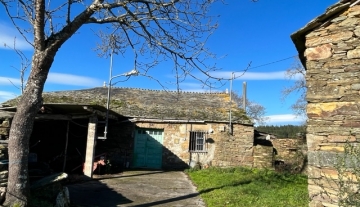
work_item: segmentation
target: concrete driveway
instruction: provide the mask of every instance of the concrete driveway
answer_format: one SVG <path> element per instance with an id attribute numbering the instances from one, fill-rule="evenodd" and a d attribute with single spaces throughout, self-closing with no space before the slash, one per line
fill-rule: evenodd
<path id="1" fill-rule="evenodd" d="M 206 207 L 200 196 L 195 187 L 183 172 L 177 171 L 127 171 L 120 174 L 95 176 L 93 180 L 83 182 L 69 185 L 68 186 L 70 194 L 71 206 L 76 207 L 116 207 L 120 206 L 127 207 L 148 207 L 152 206 L 163 207 Z"/>

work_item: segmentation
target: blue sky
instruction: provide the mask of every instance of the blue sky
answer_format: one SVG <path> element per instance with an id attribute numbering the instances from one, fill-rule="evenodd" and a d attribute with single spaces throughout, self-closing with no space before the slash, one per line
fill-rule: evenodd
<path id="1" fill-rule="evenodd" d="M 284 87 L 291 85 L 293 81 L 285 79 L 284 71 L 291 66 L 297 53 L 295 47 L 290 38 L 291 34 L 306 25 L 309 21 L 323 13 L 328 6 L 335 4 L 338 0 L 260 0 L 254 3 L 249 0 L 228 0 L 224 3 L 216 3 L 211 10 L 211 15 L 220 15 L 218 19 L 219 27 L 208 41 L 207 47 L 221 59 L 215 60 L 218 67 L 222 68 L 222 72 L 216 75 L 223 77 L 230 77 L 231 72 L 243 71 L 251 61 L 251 67 L 244 75 L 233 82 L 233 90 L 240 93 L 242 89 L 242 82 L 247 81 L 247 96 L 250 101 L 256 102 L 264 106 L 268 117 L 267 125 L 298 124 L 303 122 L 304 117 L 295 117 L 289 106 L 297 99 L 298 94 L 290 95 L 286 101 L 281 101 L 281 92 Z M 102 86 L 103 82 L 108 80 L 109 72 L 109 59 L 98 57 L 94 51 L 97 39 L 89 26 L 85 26 L 60 49 L 53 64 L 45 87 L 45 91 L 81 89 Z M 20 90 L 14 87 L 12 83 L 19 85 L 19 73 L 20 61 L 15 52 L 4 47 L 4 43 L 12 46 L 15 36 L 17 48 L 22 50 L 31 59 L 32 50 L 16 31 L 5 14 L 4 9 L 0 6 L 0 103 L 20 94 Z M 143 77 L 131 77 L 127 82 L 120 82 L 115 86 L 163 90 L 161 86 L 156 82 Z M 175 85 L 167 84 L 173 81 L 171 71 L 171 64 L 163 63 L 150 71 L 151 75 L 160 80 L 169 89 L 176 89 Z M 122 74 L 133 69 L 133 57 L 125 55 L 114 56 L 113 75 Z M 184 91 L 209 91 L 209 89 L 203 89 L 201 83 L 190 80 L 181 84 L 180 88 Z M 227 83 L 216 91 L 223 91 L 231 85 Z M 115 80 L 121 81 L 121 78 Z"/>

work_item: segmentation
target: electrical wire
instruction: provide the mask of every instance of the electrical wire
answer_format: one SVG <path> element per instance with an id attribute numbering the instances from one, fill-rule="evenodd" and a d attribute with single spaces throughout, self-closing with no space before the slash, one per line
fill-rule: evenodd
<path id="1" fill-rule="evenodd" d="M 248 70 L 257 68 L 273 64 L 287 60 L 298 56 L 299 55 L 293 55 L 295 56 L 291 56 L 286 58 L 271 62 L 267 63 L 257 66 L 248 68 Z"/>

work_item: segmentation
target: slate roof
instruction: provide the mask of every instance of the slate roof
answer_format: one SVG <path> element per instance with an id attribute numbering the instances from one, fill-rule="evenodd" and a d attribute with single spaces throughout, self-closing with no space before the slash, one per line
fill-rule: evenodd
<path id="1" fill-rule="evenodd" d="M 336 15 L 352 6 L 360 3 L 360 1 L 358 0 L 340 0 L 340 1 L 326 9 L 325 13 L 324 13 L 312 20 L 302 28 L 292 34 L 291 33 L 291 38 L 295 45 L 298 51 L 299 55 L 299 57 L 304 67 L 306 68 L 304 53 L 306 48 L 305 45 L 305 35 L 312 31 L 314 29 L 318 27 L 320 27 L 328 23 L 328 20 Z"/>
<path id="2" fill-rule="evenodd" d="M 229 122 L 230 95 L 226 93 L 205 93 L 179 92 L 156 90 L 150 90 L 130 88 L 111 88 L 110 109 L 111 110 L 123 116 L 134 118 L 159 119 L 166 120 L 183 120 L 196 121 L 219 122 Z M 79 90 L 62 91 L 43 93 L 44 104 L 57 103 L 67 104 L 92 105 L 97 105 L 106 107 L 107 95 L 108 88 L 104 87 L 98 87 L 89 89 Z M 253 124 L 245 114 L 243 110 L 238 108 L 234 102 L 231 104 L 232 110 L 232 123 Z M 12 106 L 16 106 L 16 98 L 5 103 Z"/>

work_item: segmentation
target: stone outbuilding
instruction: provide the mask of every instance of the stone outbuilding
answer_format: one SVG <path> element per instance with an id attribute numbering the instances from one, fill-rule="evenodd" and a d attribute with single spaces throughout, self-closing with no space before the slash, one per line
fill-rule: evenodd
<path id="1" fill-rule="evenodd" d="M 51 92 L 43 94 L 44 104 L 40 111 L 36 120 L 30 142 L 31 147 L 30 152 L 37 153 L 37 160 L 55 159 L 60 156 L 59 163 L 62 168 L 64 157 L 64 149 L 67 148 L 67 171 L 71 172 L 80 168 L 71 164 L 71 160 L 75 160 L 76 156 L 84 158 L 88 150 L 85 146 L 89 146 L 89 132 L 88 128 L 93 127 L 97 140 L 94 154 L 95 160 L 104 155 L 113 169 L 130 167 L 139 168 L 168 169 L 180 169 L 197 166 L 205 168 L 211 166 L 229 167 L 234 166 L 247 166 L 252 167 L 254 163 L 253 153 L 254 135 L 253 123 L 235 103 L 230 101 L 230 93 L 211 93 L 175 92 L 126 88 L 112 88 L 111 92 L 107 139 L 98 139 L 104 136 L 106 117 L 107 87 L 96 88 L 81 90 Z M 16 98 L 6 103 L 8 108 L 16 106 Z M 50 146 L 58 146 L 57 150 L 50 149 Z M 64 140 L 67 135 L 68 142 Z M 82 162 L 79 158 L 78 165 Z"/>
<path id="2" fill-rule="evenodd" d="M 307 127 L 308 169 L 308 185 L 310 201 L 310 206 L 318 207 L 323 206 L 337 206 L 339 198 L 338 180 L 338 173 L 337 168 L 339 156 L 343 153 L 346 142 L 348 142 L 352 145 L 357 145 L 360 137 L 360 69 L 360 4 L 358 0 L 342 0 L 327 9 L 325 13 L 314 19 L 298 31 L 291 35 L 291 37 L 299 53 L 299 56 L 306 70 L 306 75 L 307 93 L 306 98 L 308 103 L 307 108 L 307 114 L 308 118 Z"/>

